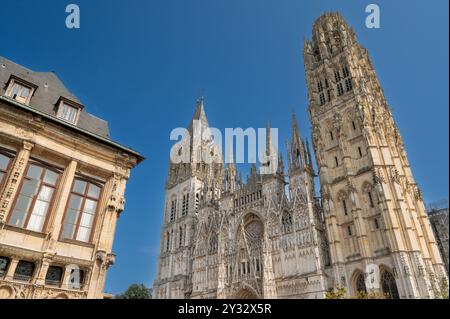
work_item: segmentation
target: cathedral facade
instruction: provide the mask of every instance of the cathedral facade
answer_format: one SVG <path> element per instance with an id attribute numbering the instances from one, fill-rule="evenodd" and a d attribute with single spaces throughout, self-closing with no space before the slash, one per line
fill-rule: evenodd
<path id="1" fill-rule="evenodd" d="M 313 38 L 304 44 L 304 60 L 308 93 L 308 107 L 312 130 L 312 143 L 320 184 L 320 197 L 315 194 L 315 174 L 308 140 L 301 138 L 296 120 L 293 115 L 291 140 L 287 146 L 287 166 L 285 170 L 282 156 L 277 158 L 279 168 L 271 174 L 260 174 L 253 165 L 245 183 L 232 161 L 209 164 L 199 162 L 171 163 L 166 186 L 166 198 L 157 277 L 154 284 L 154 298 L 324 298 L 328 290 L 344 286 L 348 297 L 362 291 L 382 293 L 391 298 L 433 298 L 435 285 L 442 279 L 449 281 L 424 206 L 421 193 L 413 178 L 401 138 L 367 52 L 357 41 L 353 31 L 338 13 L 327 13 L 317 19 L 313 27 Z M 191 159 L 198 153 L 215 153 L 211 141 L 202 141 L 198 146 L 191 137 L 179 149 L 188 149 Z M 188 132 L 192 133 L 195 122 L 203 128 L 208 127 L 203 101 L 199 100 Z"/>

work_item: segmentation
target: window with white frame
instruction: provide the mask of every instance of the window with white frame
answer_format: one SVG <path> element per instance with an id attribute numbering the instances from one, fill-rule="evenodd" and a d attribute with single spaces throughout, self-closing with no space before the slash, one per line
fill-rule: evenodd
<path id="1" fill-rule="evenodd" d="M 57 113 L 57 117 L 65 121 L 70 123 L 75 124 L 77 123 L 78 117 L 79 108 L 71 105 L 65 102 L 61 102 L 61 104 Z"/>
<path id="2" fill-rule="evenodd" d="M 102 187 L 91 182 L 77 177 L 74 181 L 65 214 L 61 238 L 81 241 L 86 242 L 90 242 L 92 236 L 91 235 L 97 210 L 98 203 L 100 196 Z"/>
<path id="3" fill-rule="evenodd" d="M 59 174 L 55 171 L 46 167 L 36 163 L 31 163 L 28 168 L 22 182 L 17 199 L 15 201 L 11 216 L 9 219 L 8 224 L 18 227 L 25 228 L 34 231 L 41 232 L 43 228 L 53 197 L 59 177 Z"/>
<path id="4" fill-rule="evenodd" d="M 19 82 L 15 80 L 13 80 L 10 85 L 7 96 L 8 96 L 20 103 L 24 104 L 28 104 L 31 96 L 32 91 L 32 87 L 26 85 Z"/>

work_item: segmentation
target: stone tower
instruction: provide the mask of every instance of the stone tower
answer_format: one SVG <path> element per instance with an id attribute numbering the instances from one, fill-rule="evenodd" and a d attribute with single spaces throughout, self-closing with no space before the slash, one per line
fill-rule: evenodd
<path id="1" fill-rule="evenodd" d="M 196 230 L 195 226 L 200 202 L 206 197 L 213 198 L 218 195 L 221 185 L 221 164 L 206 164 L 202 159 L 205 154 L 214 155 L 215 149 L 210 139 L 200 139 L 201 134 L 208 129 L 208 123 L 204 108 L 203 98 L 199 98 L 196 103 L 195 113 L 188 127 L 187 132 L 183 139 L 172 148 L 171 156 L 174 154 L 178 155 L 187 154 L 188 160 L 177 162 L 170 160 L 168 178 L 166 183 L 165 210 L 160 242 L 160 253 L 157 276 L 154 286 L 154 293 L 157 298 L 189 298 L 192 288 L 192 250 L 196 239 L 194 235 Z"/>
<path id="2" fill-rule="evenodd" d="M 391 297 L 412 298 L 424 298 L 433 297 L 433 286 L 438 278 L 448 280 L 424 206 L 421 193 L 413 178 L 401 137 L 367 51 L 358 43 L 354 32 L 338 13 L 326 13 L 314 22 L 312 40 L 304 42 L 304 60 L 308 93 L 309 114 L 312 125 L 312 141 L 319 175 L 331 261 L 331 287 L 345 286 L 351 295 L 360 290 L 373 290 L 389 293 Z"/>

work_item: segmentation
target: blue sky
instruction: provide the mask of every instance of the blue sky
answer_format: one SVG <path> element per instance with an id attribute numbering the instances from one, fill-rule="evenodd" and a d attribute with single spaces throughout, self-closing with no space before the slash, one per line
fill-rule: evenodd
<path id="1" fill-rule="evenodd" d="M 160 230 L 163 212 L 164 188 L 170 147 L 169 134 L 173 128 L 187 125 L 194 111 L 196 97 L 202 92 L 205 97 L 206 111 L 210 124 L 216 127 L 264 127 L 268 118 L 272 127 L 278 127 L 280 145 L 290 133 L 292 109 L 298 114 L 303 137 L 311 133 L 306 111 L 306 89 L 301 51 L 304 37 L 310 38 L 313 20 L 326 11 L 340 11 L 355 30 L 361 43 L 368 49 L 405 143 L 413 173 L 428 203 L 448 198 L 449 135 L 448 128 L 449 97 L 448 84 L 448 1 L 392 1 L 208 0 L 133 0 L 123 1 L 113 0 L 31 1 L 3 1 L 0 16 L 3 26 L 12 26 L 3 30 L 0 54 L 35 71 L 55 71 L 68 87 L 84 104 L 88 111 L 109 121 L 112 138 L 139 151 L 148 159 L 133 171 L 126 193 L 126 208 L 118 222 L 114 250 L 118 255 L 116 264 L 109 270 L 105 291 L 119 293 L 135 282 L 151 285 L 156 272 Z M 71 31 L 65 27 L 65 6 L 70 3 L 79 4 L 81 11 L 81 29 Z M 381 8 L 381 29 L 366 29 L 365 24 L 365 5 L 376 2 Z"/>

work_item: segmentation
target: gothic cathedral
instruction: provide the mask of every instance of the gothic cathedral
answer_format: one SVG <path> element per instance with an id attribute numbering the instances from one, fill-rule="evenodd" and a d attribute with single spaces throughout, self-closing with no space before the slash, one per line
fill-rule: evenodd
<path id="1" fill-rule="evenodd" d="M 304 43 L 304 60 L 308 93 L 308 107 L 312 130 L 312 142 L 320 184 L 320 198 L 315 193 L 315 174 L 308 140 L 301 137 L 295 115 L 292 120 L 292 135 L 287 147 L 288 166 L 285 171 L 282 155 L 278 159 L 278 169 L 272 174 L 260 174 L 253 165 L 245 182 L 230 159 L 226 165 L 220 163 L 170 163 L 169 174 L 166 185 L 166 199 L 157 276 L 154 285 L 154 298 L 324 298 L 327 291 L 344 286 L 349 297 L 361 292 L 379 292 L 390 298 L 432 298 L 438 281 L 448 279 L 424 206 L 421 193 L 413 178 L 401 137 L 366 49 L 357 43 L 354 32 L 339 13 L 326 13 L 314 22 L 312 40 Z M 221 156 L 209 140 L 196 145 L 192 137 L 179 151 L 185 148 L 191 157 L 205 152 Z M 192 133 L 195 125 L 208 129 L 203 100 L 199 99 L 188 132 Z"/>

